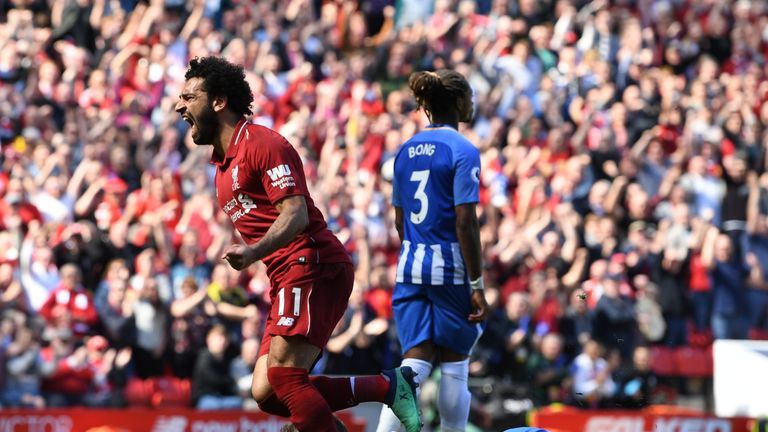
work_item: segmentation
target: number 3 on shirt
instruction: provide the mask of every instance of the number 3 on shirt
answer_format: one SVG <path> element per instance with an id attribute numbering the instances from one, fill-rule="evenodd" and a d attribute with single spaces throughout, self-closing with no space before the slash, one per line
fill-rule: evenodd
<path id="1" fill-rule="evenodd" d="M 428 198 L 424 191 L 430 174 L 430 170 L 413 171 L 410 178 L 411 181 L 418 182 L 418 185 L 414 197 L 416 199 L 420 202 L 420 210 L 418 213 L 410 212 L 410 221 L 415 224 L 421 224 L 426 218 L 429 206 Z"/>

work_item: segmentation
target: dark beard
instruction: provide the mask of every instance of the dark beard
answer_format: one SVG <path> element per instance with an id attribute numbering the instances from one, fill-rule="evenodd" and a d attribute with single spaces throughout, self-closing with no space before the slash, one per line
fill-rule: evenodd
<path id="1" fill-rule="evenodd" d="M 211 106 L 206 106 L 206 109 L 197 116 L 195 120 L 195 125 L 197 129 L 197 134 L 193 135 L 193 141 L 198 145 L 209 145 L 213 143 L 215 137 L 219 132 L 220 126 L 215 112 Z"/>

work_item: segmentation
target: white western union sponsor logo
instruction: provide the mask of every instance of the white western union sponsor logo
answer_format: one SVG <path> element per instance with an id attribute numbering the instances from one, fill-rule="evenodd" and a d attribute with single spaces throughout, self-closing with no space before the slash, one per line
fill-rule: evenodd
<path id="1" fill-rule="evenodd" d="M 277 187 L 281 189 L 285 189 L 287 187 L 295 187 L 296 185 L 295 178 L 291 175 L 292 173 L 289 166 L 285 164 L 282 164 L 268 170 L 267 173 L 271 180 L 271 187 Z"/>
<path id="2" fill-rule="evenodd" d="M 453 261 L 454 273 L 453 281 L 454 285 L 459 285 L 464 284 L 464 280 L 465 274 L 464 265 L 460 250 L 460 247 L 458 243 L 451 243 L 451 248 Z"/>
<path id="3" fill-rule="evenodd" d="M 285 164 L 282 164 L 267 171 L 267 172 L 271 180 L 274 181 L 279 178 L 291 175 L 291 171 L 289 166 Z"/>
<path id="4" fill-rule="evenodd" d="M 403 243 L 403 249 L 400 256 L 397 268 L 396 282 L 400 283 L 404 283 L 404 274 L 406 262 L 410 251 L 410 241 L 406 240 Z"/>
<path id="5" fill-rule="evenodd" d="M 416 250 L 414 254 L 414 260 L 411 271 L 412 283 L 417 284 L 422 284 L 422 270 L 423 262 L 425 255 L 425 244 L 418 244 Z"/>
<path id="6" fill-rule="evenodd" d="M 442 285 L 444 282 L 444 261 L 442 257 L 442 253 L 440 245 L 432 245 L 431 248 L 433 252 L 431 270 L 431 285 Z"/>

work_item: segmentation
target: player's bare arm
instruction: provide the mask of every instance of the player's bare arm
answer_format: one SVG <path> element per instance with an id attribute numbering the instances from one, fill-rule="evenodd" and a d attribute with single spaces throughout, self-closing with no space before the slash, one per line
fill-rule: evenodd
<path id="1" fill-rule="evenodd" d="M 467 203 L 455 207 L 456 213 L 456 229 L 457 235 L 468 273 L 471 281 L 479 280 L 482 276 L 482 262 L 479 232 L 479 224 L 474 203 Z M 485 295 L 483 289 L 473 289 L 471 299 L 474 312 L 469 315 L 469 320 L 473 322 L 479 322 L 485 320 L 489 312 L 489 308 L 485 299 Z"/>
<path id="2" fill-rule="evenodd" d="M 238 270 L 245 268 L 259 260 L 286 246 L 301 233 L 305 230 L 309 222 L 308 210 L 304 196 L 297 195 L 287 197 L 278 202 L 275 207 L 279 214 L 262 239 L 252 245 L 233 245 L 228 248 L 222 257 L 234 268 Z"/>
<path id="3" fill-rule="evenodd" d="M 395 226 L 398 233 L 399 238 L 401 242 L 404 240 L 404 215 L 402 207 L 395 207 Z"/>

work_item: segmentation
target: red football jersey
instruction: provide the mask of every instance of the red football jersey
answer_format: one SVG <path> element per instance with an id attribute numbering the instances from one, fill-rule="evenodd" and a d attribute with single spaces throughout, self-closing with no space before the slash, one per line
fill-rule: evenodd
<path id="1" fill-rule="evenodd" d="M 323 216 L 309 195 L 302 162 L 298 154 L 286 139 L 271 129 L 242 120 L 237 125 L 226 154 L 222 161 L 214 152 L 211 162 L 217 166 L 215 182 L 218 203 L 248 244 L 256 243 L 264 236 L 279 214 L 274 206 L 285 197 L 300 195 L 305 197 L 309 219 L 308 227 L 289 244 L 263 259 L 271 279 L 283 273 L 292 263 L 350 263 L 351 259 L 341 243 L 328 229 Z"/>

